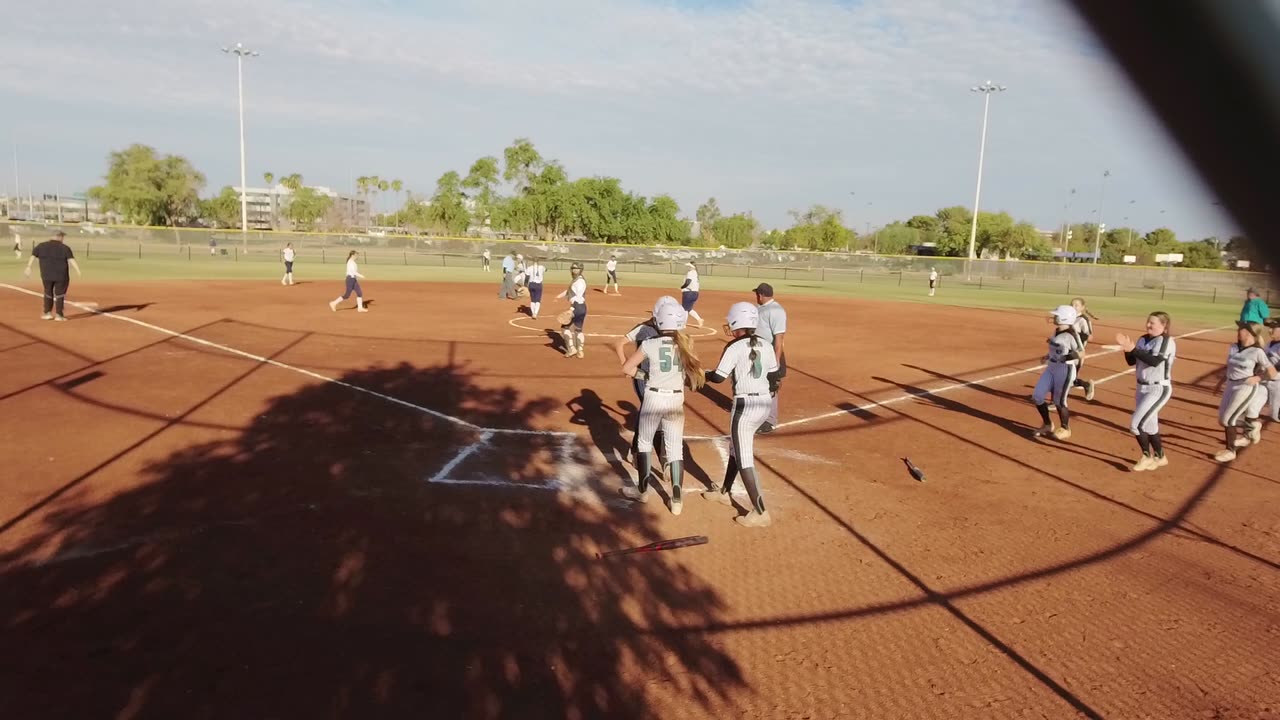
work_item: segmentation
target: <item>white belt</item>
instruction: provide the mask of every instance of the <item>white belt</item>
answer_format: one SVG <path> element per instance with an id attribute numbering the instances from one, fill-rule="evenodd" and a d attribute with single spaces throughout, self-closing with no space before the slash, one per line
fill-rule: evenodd
<path id="1" fill-rule="evenodd" d="M 1138 384 L 1141 386 L 1171 386 L 1171 381 L 1169 380 L 1148 381 L 1138 380 Z"/>

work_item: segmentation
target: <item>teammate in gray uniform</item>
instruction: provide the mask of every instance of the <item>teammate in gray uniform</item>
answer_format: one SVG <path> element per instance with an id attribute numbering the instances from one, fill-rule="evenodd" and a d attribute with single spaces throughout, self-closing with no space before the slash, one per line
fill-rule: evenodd
<path id="1" fill-rule="evenodd" d="M 723 484 L 704 496 L 724 504 L 731 504 L 730 494 L 735 477 L 741 475 L 752 504 L 751 512 L 734 520 L 747 527 L 763 527 L 771 524 L 754 467 L 753 444 L 757 428 L 764 423 L 772 407 L 771 397 L 778 381 L 778 365 L 770 344 L 757 334 L 760 324 L 759 309 L 749 303 L 735 303 L 728 312 L 726 328 L 734 339 L 726 346 L 716 369 L 706 375 L 707 382 L 718 383 L 731 377 L 733 381 L 733 404 L 731 414 L 731 450 Z"/>
<path id="2" fill-rule="evenodd" d="M 1084 388 L 1086 401 L 1092 401 L 1095 396 L 1095 385 L 1093 381 L 1081 379 L 1078 375 L 1078 371 L 1083 366 L 1088 343 L 1093 333 L 1092 321 L 1099 319 L 1088 310 L 1084 298 L 1072 298 L 1070 304 L 1077 312 L 1077 319 L 1073 326 L 1073 330 L 1080 345 L 1081 349 L 1080 353 L 1081 357 L 1077 370 L 1077 377 L 1072 386 Z"/>
<path id="3" fill-rule="evenodd" d="M 1045 358 L 1046 366 L 1035 387 L 1033 394 L 1033 400 L 1044 424 L 1033 434 L 1038 437 L 1051 435 L 1059 440 L 1067 440 L 1072 436 L 1069 428 L 1070 414 L 1068 407 L 1068 394 L 1076 375 L 1081 348 L 1072 329 L 1077 317 L 1076 311 L 1068 304 L 1056 308 L 1052 313 L 1056 327 L 1054 335 L 1048 339 L 1049 351 Z M 1052 392 L 1061 423 L 1060 427 L 1055 429 L 1050 419 L 1047 398 Z"/>
<path id="4" fill-rule="evenodd" d="M 1165 312 L 1155 312 L 1148 316 L 1145 334 L 1136 341 L 1123 334 L 1116 334 L 1116 342 L 1124 352 L 1126 361 L 1130 366 L 1135 366 L 1136 390 L 1135 409 L 1131 419 L 1130 430 L 1136 437 L 1143 456 L 1131 467 L 1134 472 L 1153 470 L 1167 465 L 1159 432 L 1158 414 L 1173 396 L 1171 374 L 1176 355 L 1176 343 L 1170 332 L 1170 318 Z"/>
<path id="5" fill-rule="evenodd" d="M 657 314 L 663 306 L 668 304 L 680 307 L 679 301 L 670 296 L 662 296 L 656 301 L 650 319 L 637 325 L 623 337 L 618 339 L 614 347 L 620 363 L 625 364 L 628 356 L 624 349 L 625 345 L 629 342 L 634 343 L 637 351 L 645 341 L 658 336 L 659 332 L 656 323 Z M 633 387 L 642 408 L 645 397 L 646 380 L 649 367 L 647 358 L 639 367 L 632 380 Z M 633 457 L 639 455 L 635 444 L 639 436 L 638 432 L 633 435 L 631 450 Z M 660 429 L 655 437 L 655 444 L 660 444 Z"/>
<path id="6" fill-rule="evenodd" d="M 1218 387 L 1226 386 L 1219 408 L 1219 422 L 1225 429 L 1225 448 L 1214 456 L 1215 460 L 1224 464 L 1237 458 L 1236 448 L 1247 446 L 1260 441 L 1261 427 L 1259 417 L 1266 400 L 1266 389 L 1262 384 L 1262 375 L 1273 382 L 1280 375 L 1268 357 L 1265 349 L 1267 336 L 1265 327 L 1261 324 L 1238 322 L 1238 341 L 1230 347 L 1223 378 Z M 1246 434 L 1240 438 L 1237 430 L 1243 425 Z"/>
<path id="7" fill-rule="evenodd" d="M 770 284 L 761 283 L 754 291 L 758 308 L 758 323 L 754 334 L 771 345 L 778 368 L 777 379 L 773 386 L 770 412 L 766 421 L 760 427 L 758 431 L 762 434 L 773 432 L 779 421 L 779 396 L 781 379 L 786 376 L 787 368 L 785 352 L 785 335 L 787 331 L 787 315 L 785 310 L 774 298 L 774 291 Z"/>
<path id="8" fill-rule="evenodd" d="M 654 435 L 661 426 L 665 441 L 666 456 L 672 488 L 670 509 L 673 515 L 680 515 L 682 510 L 684 391 L 686 386 L 696 391 L 704 385 L 705 377 L 700 362 L 692 348 L 692 342 L 684 332 L 688 316 L 681 306 L 662 305 L 654 318 L 660 335 L 645 341 L 623 364 L 623 373 L 633 378 L 644 360 L 650 361 L 644 399 L 639 413 L 637 449 L 638 480 L 636 487 L 623 487 L 622 494 L 629 499 L 646 502 L 649 496 L 649 477 L 651 473 Z"/>

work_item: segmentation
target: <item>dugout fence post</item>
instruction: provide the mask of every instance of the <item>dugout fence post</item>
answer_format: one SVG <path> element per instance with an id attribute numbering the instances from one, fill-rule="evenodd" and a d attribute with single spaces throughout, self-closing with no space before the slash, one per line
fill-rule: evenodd
<path id="1" fill-rule="evenodd" d="M 864 277 L 865 269 L 860 269 L 859 276 L 859 280 L 860 284 L 864 282 Z"/>
<path id="2" fill-rule="evenodd" d="M 1026 278 L 1025 275 L 1022 281 L 1022 292 L 1026 293 Z"/>
<path id="3" fill-rule="evenodd" d="M 1066 290 L 1066 294 L 1070 296 L 1071 281 L 1069 277 L 1067 280 Z"/>
<path id="4" fill-rule="evenodd" d="M 1161 301 L 1164 301 L 1165 297 L 1166 290 L 1166 286 L 1162 283 L 1161 288 Z"/>
<path id="5" fill-rule="evenodd" d="M 86 240 L 85 255 L 86 259 L 88 259 L 90 254 L 90 243 Z"/>
<path id="6" fill-rule="evenodd" d="M 233 261 L 238 262 L 238 246 L 233 246 Z"/>
<path id="7" fill-rule="evenodd" d="M 367 250 L 363 252 L 363 262 L 368 265 L 368 259 Z"/>
<path id="8" fill-rule="evenodd" d="M 983 287 L 983 276 L 979 276 L 979 289 L 981 290 Z"/>
<path id="9" fill-rule="evenodd" d="M 1216 304 L 1216 298 L 1217 290 L 1216 285 L 1213 289 L 1213 292 L 1211 302 L 1215 304 Z"/>
<path id="10" fill-rule="evenodd" d="M 325 248 L 321 246 L 322 264 L 326 264 Z"/>
<path id="11" fill-rule="evenodd" d="M 405 264 L 407 267 L 407 250 L 404 250 L 403 252 L 402 250 L 404 266 Z"/>
<path id="12" fill-rule="evenodd" d="M 905 271 L 900 271 L 899 276 L 899 281 L 898 285 L 901 286 L 903 282 L 903 278 L 905 274 Z"/>
<path id="13" fill-rule="evenodd" d="M 825 282 L 825 267 L 821 268 L 820 269 L 820 281 Z"/>
<path id="14" fill-rule="evenodd" d="M 189 245 L 188 244 L 187 249 L 188 260 L 191 261 L 192 257 L 191 250 L 191 246 Z"/>
<path id="15" fill-rule="evenodd" d="M 1118 281 L 1113 283 L 1113 297 L 1118 297 Z"/>
<path id="16" fill-rule="evenodd" d="M 788 268 L 784 266 L 784 281 L 788 279 L 788 274 L 789 270 Z"/>

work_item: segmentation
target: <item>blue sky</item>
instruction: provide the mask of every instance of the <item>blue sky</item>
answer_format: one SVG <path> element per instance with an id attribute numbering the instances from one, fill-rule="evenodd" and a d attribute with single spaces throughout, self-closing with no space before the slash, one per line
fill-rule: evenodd
<path id="1" fill-rule="evenodd" d="M 1184 239 L 1229 234 L 1234 227 L 1096 42 L 1068 8 L 1052 0 L 528 0 L 447 3 L 409 0 L 113 0 L 62 0 L 55 13 L 28 2 L 7 11 L 0 33 L 0 90 L 6 97 L 0 123 L 4 146 L 17 140 L 21 190 L 77 192 L 100 180 L 110 151 L 139 141 L 188 158 L 209 177 L 208 192 L 238 181 L 235 67 L 218 48 L 239 41 L 263 53 L 245 64 L 249 183 L 266 172 L 303 174 L 307 182 L 349 189 L 358 174 L 401 179 L 415 191 L 428 193 L 441 173 L 502 150 L 515 137 L 530 137 L 544 156 L 563 161 L 572 176 L 613 175 L 641 194 L 671 193 L 688 216 L 710 195 L 728 212 L 750 210 L 767 226 L 788 226 L 787 211 L 819 203 L 839 208 L 858 231 L 939 207 L 973 202 L 983 98 L 968 88 L 989 79 L 1010 88 L 992 99 L 981 208 L 1005 211 L 1045 228 L 1094 218 L 1100 202 L 1107 225 L 1170 226 Z M 13 188 L 12 160 L 0 165 L 0 189 Z"/>

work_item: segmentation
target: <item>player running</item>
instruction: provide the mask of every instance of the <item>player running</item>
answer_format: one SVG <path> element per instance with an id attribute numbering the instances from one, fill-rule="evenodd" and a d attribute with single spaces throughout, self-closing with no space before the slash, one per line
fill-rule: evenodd
<path id="1" fill-rule="evenodd" d="M 680 306 L 665 304 L 657 309 L 654 320 L 660 335 L 646 341 L 627 359 L 622 368 L 625 375 L 633 378 L 644 361 L 650 362 L 644 398 L 640 409 L 636 443 L 638 479 L 636 487 L 624 487 L 621 492 L 627 498 L 641 502 L 648 501 L 654 436 L 660 426 L 664 436 L 668 475 L 672 484 L 670 509 L 673 515 L 680 515 L 682 510 L 684 391 L 686 386 L 695 391 L 699 390 L 705 382 L 704 371 L 693 349 L 691 339 L 684 333 L 688 315 Z"/>
<path id="2" fill-rule="evenodd" d="M 621 294 L 617 276 L 617 264 L 616 255 L 612 255 L 606 264 L 606 281 L 604 290 L 604 294 L 609 294 L 609 287 L 611 282 L 615 289 L 615 293 L 620 296 Z"/>
<path id="3" fill-rule="evenodd" d="M 1218 390 L 1226 385 L 1219 408 L 1219 422 L 1225 429 L 1225 448 L 1213 456 L 1216 461 L 1226 463 L 1237 459 L 1236 449 L 1260 442 L 1261 436 L 1260 413 L 1266 401 L 1267 390 L 1262 384 L 1264 374 L 1269 381 L 1275 381 L 1280 375 L 1265 351 L 1267 336 L 1263 324 L 1239 322 L 1237 342 L 1230 347 L 1223 377 L 1218 384 Z M 1245 431 L 1243 438 L 1238 433 L 1242 425 Z"/>
<path id="4" fill-rule="evenodd" d="M 656 320 L 657 315 L 664 304 L 679 307 L 679 301 L 670 296 L 663 296 L 656 301 L 650 319 L 638 324 L 630 331 L 615 343 L 614 348 L 620 363 L 625 365 L 628 355 L 624 349 L 628 342 L 634 343 L 636 350 L 646 341 L 659 335 Z M 646 382 L 649 367 L 649 363 L 647 359 L 642 362 L 633 378 L 633 389 L 642 408 L 645 396 Z M 636 442 L 639 436 L 638 432 L 633 435 L 631 451 L 633 457 L 637 456 Z M 660 429 L 654 439 L 656 444 L 661 433 Z"/>
<path id="5" fill-rule="evenodd" d="M 566 343 L 565 356 L 583 358 L 585 341 L 584 325 L 587 312 L 586 298 L 587 284 L 583 275 L 583 264 L 576 261 L 569 266 L 572 279 L 570 287 L 556 296 L 557 300 L 568 297 L 570 305 L 570 316 L 567 320 L 562 320 L 562 334 Z"/>
<path id="6" fill-rule="evenodd" d="M 747 527 L 764 527 L 771 524 L 754 467 L 753 442 L 757 430 L 768 418 L 772 410 L 771 394 L 777 383 L 778 364 L 771 345 L 755 334 L 759 312 L 752 303 L 741 302 L 733 304 L 728 313 L 726 327 L 733 339 L 725 348 L 716 369 L 706 375 L 707 382 L 717 383 L 733 378 L 733 404 L 731 412 L 731 450 L 723 484 L 703 496 L 726 505 L 731 504 L 730 494 L 735 477 L 741 475 L 753 507 L 746 515 L 735 518 L 736 522 Z"/>
<path id="7" fill-rule="evenodd" d="M 357 250 L 351 250 L 347 256 L 346 265 L 345 288 L 344 294 L 329 303 L 330 310 L 336 312 L 338 303 L 345 301 L 354 292 L 357 302 L 357 311 L 361 313 L 368 312 L 364 306 L 362 290 L 358 281 L 360 279 L 365 279 L 363 275 L 359 273 L 356 260 Z"/>
<path id="8" fill-rule="evenodd" d="M 1092 321 L 1099 319 L 1087 310 L 1085 299 L 1077 297 L 1072 299 L 1070 304 L 1077 313 L 1077 318 L 1072 328 L 1080 347 L 1080 359 L 1077 370 L 1083 365 L 1085 352 L 1089 341 L 1094 332 Z M 1093 381 L 1080 379 L 1077 375 L 1072 387 L 1080 387 L 1084 389 L 1086 401 L 1093 401 L 1096 389 Z"/>
<path id="9" fill-rule="evenodd" d="M 1118 333 L 1115 340 L 1125 354 L 1126 363 L 1135 367 L 1136 390 L 1135 407 L 1129 428 L 1136 437 L 1143 456 L 1131 467 L 1134 472 L 1154 470 L 1167 465 L 1168 461 L 1164 453 L 1159 430 L 1159 413 L 1172 397 L 1171 371 L 1176 357 L 1176 342 L 1170 334 L 1170 316 L 1162 311 L 1149 314 L 1146 325 L 1146 333 L 1135 342 L 1126 335 Z"/>
<path id="10" fill-rule="evenodd" d="M 1033 394 L 1033 401 L 1043 421 L 1043 425 L 1033 433 L 1035 437 L 1052 436 L 1063 442 L 1072 436 L 1069 428 L 1070 414 L 1068 407 L 1068 393 L 1076 376 L 1081 348 L 1073 332 L 1073 327 L 1077 317 L 1076 310 L 1067 304 L 1056 308 L 1051 314 L 1056 327 L 1054 334 L 1048 339 L 1049 351 L 1045 358 L 1046 366 L 1035 387 Z M 1053 395 L 1061 423 L 1060 427 L 1055 429 L 1050 418 L 1047 397 Z"/>

